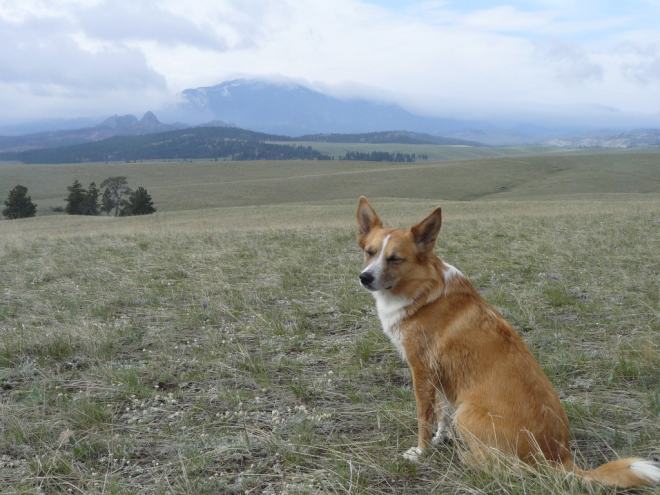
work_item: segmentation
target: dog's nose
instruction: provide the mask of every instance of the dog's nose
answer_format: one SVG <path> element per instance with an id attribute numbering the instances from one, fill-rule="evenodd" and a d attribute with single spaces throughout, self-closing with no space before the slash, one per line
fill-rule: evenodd
<path id="1" fill-rule="evenodd" d="M 369 272 L 364 272 L 360 273 L 359 278 L 362 284 L 366 286 L 370 285 L 374 280 L 374 276 Z"/>

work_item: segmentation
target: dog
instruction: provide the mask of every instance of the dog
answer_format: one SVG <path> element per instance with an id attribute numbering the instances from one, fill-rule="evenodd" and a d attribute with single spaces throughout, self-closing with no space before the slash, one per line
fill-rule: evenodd
<path id="1" fill-rule="evenodd" d="M 480 296 L 463 273 L 437 256 L 434 249 L 442 221 L 441 209 L 437 208 L 420 222 L 408 229 L 385 228 L 366 197 L 361 196 L 357 207 L 358 243 L 364 254 L 365 266 L 359 275 L 360 284 L 372 293 L 383 330 L 410 368 L 415 396 L 418 433 L 417 444 L 402 455 L 410 461 L 417 461 L 429 446 L 447 440 L 450 425 L 466 446 L 470 458 L 476 462 L 485 461 L 496 452 L 514 456 L 529 464 L 536 464 L 542 459 L 558 468 L 576 473 L 586 479 L 621 488 L 651 485 L 660 482 L 660 468 L 653 462 L 635 457 L 613 461 L 592 470 L 581 470 L 574 463 L 569 447 L 569 430 L 567 416 L 551 383 L 521 338 L 504 318 Z"/>

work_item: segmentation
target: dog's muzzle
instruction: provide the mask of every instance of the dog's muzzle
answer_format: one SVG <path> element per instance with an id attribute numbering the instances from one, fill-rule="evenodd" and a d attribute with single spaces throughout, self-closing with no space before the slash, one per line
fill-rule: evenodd
<path id="1" fill-rule="evenodd" d="M 369 272 L 361 272 L 359 276 L 360 281 L 362 285 L 366 288 L 370 290 L 374 290 L 371 286 L 374 280 L 374 276 Z"/>

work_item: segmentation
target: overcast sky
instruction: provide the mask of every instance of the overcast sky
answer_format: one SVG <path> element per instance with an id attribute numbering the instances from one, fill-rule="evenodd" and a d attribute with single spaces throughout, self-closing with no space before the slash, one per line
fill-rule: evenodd
<path id="1" fill-rule="evenodd" d="M 212 85 L 233 77 L 289 77 L 342 96 L 378 96 L 421 112 L 454 117 L 527 116 L 644 115 L 660 124 L 660 0 L 531 0 L 525 1 L 299 0 L 0 0 L 0 122 L 50 117 L 95 116 L 157 109 L 186 88 Z"/>

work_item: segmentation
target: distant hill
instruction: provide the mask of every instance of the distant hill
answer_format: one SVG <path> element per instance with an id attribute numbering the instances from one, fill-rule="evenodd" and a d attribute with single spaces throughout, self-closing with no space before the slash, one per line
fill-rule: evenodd
<path id="1" fill-rule="evenodd" d="M 115 136 L 104 140 L 82 144 L 44 149 L 0 153 L 0 159 L 21 161 L 27 163 L 70 163 L 159 159 L 213 158 L 221 159 L 244 160 L 273 159 L 330 159 L 329 156 L 307 146 L 280 144 L 275 144 L 267 141 L 287 142 L 290 137 L 261 133 L 233 127 L 197 127 L 160 133 L 135 136 Z"/>
<path id="2" fill-rule="evenodd" d="M 96 126 L 74 129 L 44 132 L 15 136 L 0 136 L 0 151 L 19 151 L 66 146 L 103 140 L 115 136 L 135 136 L 156 133 L 185 128 L 184 124 L 167 124 L 161 123 L 153 112 L 148 111 L 139 119 L 133 115 L 113 115 Z"/>
<path id="3" fill-rule="evenodd" d="M 151 114 L 146 114 L 140 121 L 131 116 L 115 116 L 103 122 L 103 128 L 118 131 L 140 127 L 141 134 L 132 136 L 115 135 L 109 138 L 86 143 L 56 146 L 45 148 L 0 152 L 0 160 L 16 160 L 28 163 L 69 163 L 158 159 L 210 158 L 238 160 L 273 159 L 330 159 L 335 158 L 339 159 L 371 161 L 414 161 L 418 159 L 427 159 L 426 150 L 418 149 L 413 145 L 454 145 L 476 147 L 484 146 L 479 143 L 406 131 L 388 131 L 357 134 L 329 134 L 309 135 L 298 138 L 254 131 L 229 126 L 222 122 L 213 122 L 208 126 L 191 127 L 165 132 L 151 132 L 163 125 Z M 310 145 L 313 143 L 336 143 L 384 145 L 401 144 L 413 147 L 407 151 L 378 148 L 347 150 L 337 155 Z"/>
<path id="4" fill-rule="evenodd" d="M 563 147 L 582 148 L 637 148 L 660 147 L 660 129 L 638 129 L 627 132 L 601 135 L 590 135 L 578 137 L 564 138 L 555 139 L 547 142 L 547 145 Z"/>
<path id="5" fill-rule="evenodd" d="M 351 134 L 341 134 L 337 133 L 327 134 L 318 134 L 304 135 L 295 139 L 299 141 L 341 143 L 361 143 L 382 144 L 386 143 L 409 144 L 461 145 L 462 146 L 484 146 L 484 144 L 478 142 L 432 135 L 424 133 L 405 131 L 383 131 L 381 132 L 375 132 Z"/>

